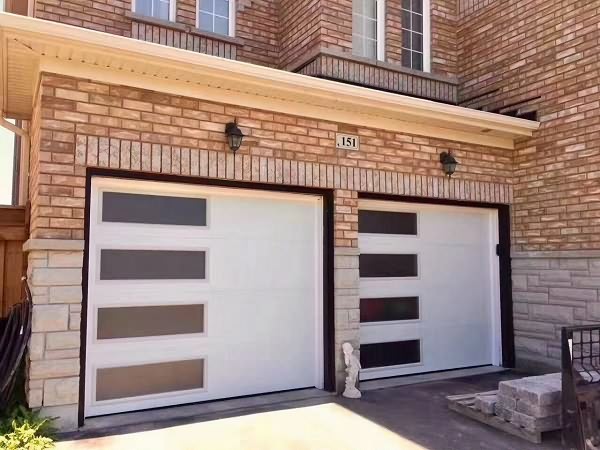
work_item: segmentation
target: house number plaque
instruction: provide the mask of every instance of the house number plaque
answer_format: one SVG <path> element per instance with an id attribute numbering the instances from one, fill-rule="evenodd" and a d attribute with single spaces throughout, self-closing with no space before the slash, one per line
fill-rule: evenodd
<path id="1" fill-rule="evenodd" d="M 336 148 L 340 149 L 351 150 L 359 150 L 359 136 L 355 135 L 336 133 Z"/>

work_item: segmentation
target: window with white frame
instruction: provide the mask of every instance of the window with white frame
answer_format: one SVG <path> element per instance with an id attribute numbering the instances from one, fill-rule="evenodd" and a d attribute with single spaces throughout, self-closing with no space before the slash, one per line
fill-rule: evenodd
<path id="1" fill-rule="evenodd" d="M 135 13 L 150 17 L 163 20 L 174 20 L 175 12 L 175 0 L 134 0 L 133 5 L 133 10 Z"/>
<path id="2" fill-rule="evenodd" d="M 201 30 L 215 33 L 227 36 L 234 36 L 234 0 L 198 0 L 198 22 L 197 27 Z"/>
<path id="3" fill-rule="evenodd" d="M 383 60 L 385 56 L 384 35 L 385 5 L 384 0 L 353 0 L 353 10 L 352 47 L 354 55 L 367 58 Z"/>
<path id="4" fill-rule="evenodd" d="M 429 0 L 402 0 L 402 66 L 416 70 L 429 72 L 430 68 L 429 55 L 429 38 L 430 34 Z"/>

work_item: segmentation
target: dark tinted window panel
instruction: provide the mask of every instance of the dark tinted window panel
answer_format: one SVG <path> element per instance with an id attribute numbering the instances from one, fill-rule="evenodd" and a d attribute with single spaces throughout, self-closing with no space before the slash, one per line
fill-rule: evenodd
<path id="1" fill-rule="evenodd" d="M 204 333 L 204 304 L 197 305 L 173 305 L 101 308 L 98 310 L 97 337 L 99 339 L 132 338 L 197 333 Z"/>
<path id="2" fill-rule="evenodd" d="M 411 24 L 412 26 L 412 30 L 416 32 L 422 33 L 423 29 L 423 16 L 418 14 L 412 14 L 412 20 Z"/>
<path id="3" fill-rule="evenodd" d="M 420 340 L 409 340 L 405 341 L 390 342 L 369 344 L 361 344 L 360 349 L 360 355 L 361 365 L 363 369 L 377 367 L 381 367 L 410 364 L 419 363 L 421 359 Z"/>
<path id="4" fill-rule="evenodd" d="M 411 52 L 408 50 L 402 49 L 402 65 L 409 68 L 412 66 L 411 57 L 412 59 Z"/>
<path id="5" fill-rule="evenodd" d="M 413 52 L 412 55 L 412 68 L 416 70 L 423 70 L 423 54 L 421 53 Z"/>
<path id="6" fill-rule="evenodd" d="M 204 387 L 204 359 L 199 359 L 190 360 L 107 368 L 98 369 L 96 376 L 96 400 L 100 401 L 140 396 L 195 389 L 200 389 Z"/>
<path id="7" fill-rule="evenodd" d="M 417 213 L 381 211 L 359 210 L 359 233 L 366 233 L 394 234 L 405 235 L 417 235 Z"/>
<path id="8" fill-rule="evenodd" d="M 170 279 L 205 279 L 205 265 L 206 252 L 201 251 L 131 250 L 101 249 L 100 274 L 100 280 L 148 280 L 157 279 L 161 280 Z"/>
<path id="9" fill-rule="evenodd" d="M 397 297 L 393 298 L 369 298 L 360 300 L 360 322 L 381 322 L 388 321 L 411 320 L 419 319 L 419 301 L 418 297 Z"/>
<path id="10" fill-rule="evenodd" d="M 423 12 L 423 0 L 412 0 L 412 9 L 414 12 L 421 13 Z"/>
<path id="11" fill-rule="evenodd" d="M 423 35 L 417 33 L 413 33 L 412 36 L 413 39 L 412 46 L 413 49 L 418 52 L 423 52 Z"/>
<path id="12" fill-rule="evenodd" d="M 359 258 L 360 270 L 360 276 L 366 278 L 397 277 L 414 277 L 418 276 L 418 268 L 417 255 L 411 254 L 361 254 Z"/>
<path id="13" fill-rule="evenodd" d="M 112 192 L 104 192 L 102 202 L 102 221 L 107 222 L 136 223 L 151 224 L 174 225 L 206 226 L 206 199 L 136 194 Z"/>

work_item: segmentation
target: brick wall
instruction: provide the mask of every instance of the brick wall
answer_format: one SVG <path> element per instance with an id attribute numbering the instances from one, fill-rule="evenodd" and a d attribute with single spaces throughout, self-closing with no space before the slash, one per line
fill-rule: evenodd
<path id="1" fill-rule="evenodd" d="M 600 143 L 598 136 L 600 117 L 600 94 L 598 80 L 600 69 L 599 21 L 600 9 L 598 2 L 547 0 L 543 2 L 531 0 L 517 2 L 505 0 L 494 2 L 461 20 L 459 31 L 461 97 L 465 105 L 491 110 L 524 103 L 523 109 L 536 108 L 542 125 L 534 138 L 520 142 L 515 153 L 515 177 L 514 244 L 516 250 L 571 250 L 600 248 L 600 193 L 597 188 L 600 175 Z"/>
<path id="2" fill-rule="evenodd" d="M 457 15 L 457 0 L 431 0 L 431 71 L 435 74 L 456 77 L 458 68 Z"/>
<path id="3" fill-rule="evenodd" d="M 358 168 L 391 171 L 415 175 L 440 177 L 439 152 L 452 150 L 462 164 L 455 180 L 508 184 L 512 173 L 510 151 L 371 129 L 354 127 L 278 114 L 204 102 L 193 99 L 73 79 L 43 75 L 43 88 L 39 164 L 33 163 L 34 172 L 39 173 L 41 183 L 32 185 L 32 237 L 81 239 L 83 226 L 83 173 L 76 173 L 73 164 L 75 141 L 78 134 L 225 152 L 224 124 L 237 117 L 240 127 L 256 141 L 245 145 L 238 153 Z M 361 136 L 361 151 L 340 151 L 335 148 L 335 131 L 354 133 Z M 67 203 L 74 203 L 72 209 Z"/>
<path id="4" fill-rule="evenodd" d="M 279 66 L 284 69 L 290 67 L 297 66 L 298 62 L 319 47 L 321 38 L 321 0 L 282 0 L 279 4 L 279 25 L 280 53 Z"/>
<path id="5" fill-rule="evenodd" d="M 131 37 L 132 22 L 131 13 L 131 0 L 125 0 L 116 2 L 108 0 L 92 1 L 88 0 L 74 1 L 35 0 L 34 16 L 40 18 L 123 36 Z M 279 22 L 275 0 L 238 0 L 236 15 L 236 35 L 240 43 L 237 59 L 248 62 L 269 66 L 277 66 L 279 54 L 278 29 Z M 196 0 L 177 0 L 176 5 L 176 22 L 191 27 L 196 27 Z"/>
<path id="6" fill-rule="evenodd" d="M 81 316 L 81 272 L 84 231 L 85 177 L 87 166 L 187 176 L 326 188 L 334 192 L 334 320 L 336 380 L 339 388 L 343 385 L 344 375 L 341 343 L 349 341 L 359 346 L 358 191 L 500 203 L 511 202 L 511 160 L 509 151 L 358 127 L 253 109 L 72 78 L 43 74 L 32 120 L 31 211 L 31 238 L 28 242 L 29 279 L 34 295 L 33 332 L 29 350 L 27 392 L 29 405 L 41 408 L 44 414 L 62 417 L 58 427 L 64 430 L 76 428 L 79 393 L 79 331 Z M 225 146 L 224 124 L 236 117 L 248 139 L 235 155 Z M 440 151 L 451 150 L 461 159 L 462 169 L 452 181 L 443 177 L 438 160 Z M 334 148 L 336 131 L 359 134 L 361 141 L 360 151 L 345 151 Z"/>
<path id="7" fill-rule="evenodd" d="M 352 0 L 282 0 L 279 4 L 274 0 L 237 0 L 236 5 L 236 37 L 239 43 L 236 59 L 257 64 L 286 69 L 295 68 L 318 48 L 326 48 L 352 54 Z M 60 2 L 55 0 L 36 0 L 34 12 L 36 17 L 123 36 L 139 38 L 137 33 L 132 32 L 131 0 L 116 2 L 104 0 L 93 2 L 88 0 Z M 432 46 L 432 70 L 434 74 L 454 76 L 456 72 L 456 0 L 431 0 Z M 401 0 L 388 0 L 386 22 L 386 61 L 397 64 L 401 61 Z M 196 0 L 179 0 L 176 4 L 176 23 L 192 28 L 196 27 Z M 169 27 L 164 26 L 161 32 L 166 33 Z M 157 39 L 146 39 L 155 42 L 163 42 Z M 154 35 L 161 34 L 159 29 Z M 190 49 L 189 45 L 183 47 Z"/>
<path id="8" fill-rule="evenodd" d="M 129 36 L 131 26 L 127 15 L 131 8 L 131 4 L 129 0 L 114 2 L 110 0 L 105 0 L 93 1 L 89 0 L 69 1 L 47 0 L 34 0 L 34 17 L 63 23 L 118 35 Z"/>
<path id="9" fill-rule="evenodd" d="M 322 28 L 322 46 L 331 49 L 346 52 L 352 54 L 352 0 L 321 0 L 322 8 L 321 26 Z"/>
<path id="10" fill-rule="evenodd" d="M 274 67 L 278 65 L 279 57 L 279 27 L 278 6 L 276 0 L 238 0 L 237 5 L 236 28 L 235 36 L 242 41 L 242 46 L 239 52 L 238 60 Z"/>
<path id="11" fill-rule="evenodd" d="M 518 110 L 525 112 L 537 109 L 541 127 L 533 138 L 519 142 L 514 155 L 513 256 L 513 285 L 515 341 L 518 365 L 529 368 L 560 365 L 560 328 L 565 325 L 597 322 L 599 302 L 598 251 L 600 247 L 600 96 L 598 80 L 600 69 L 600 3 L 570 0 L 564 1 L 465 0 L 461 2 L 458 34 L 459 48 L 460 97 L 464 105 L 497 111 Z"/>

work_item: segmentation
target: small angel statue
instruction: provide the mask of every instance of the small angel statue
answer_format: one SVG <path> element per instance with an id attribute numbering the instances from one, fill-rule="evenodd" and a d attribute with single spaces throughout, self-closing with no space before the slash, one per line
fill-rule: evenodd
<path id="1" fill-rule="evenodd" d="M 342 395 L 347 398 L 352 398 L 354 399 L 361 398 L 361 392 L 356 388 L 356 384 L 361 366 L 358 358 L 353 354 L 354 350 L 352 346 L 348 341 L 342 345 L 347 376 L 345 382 L 345 389 Z"/>

